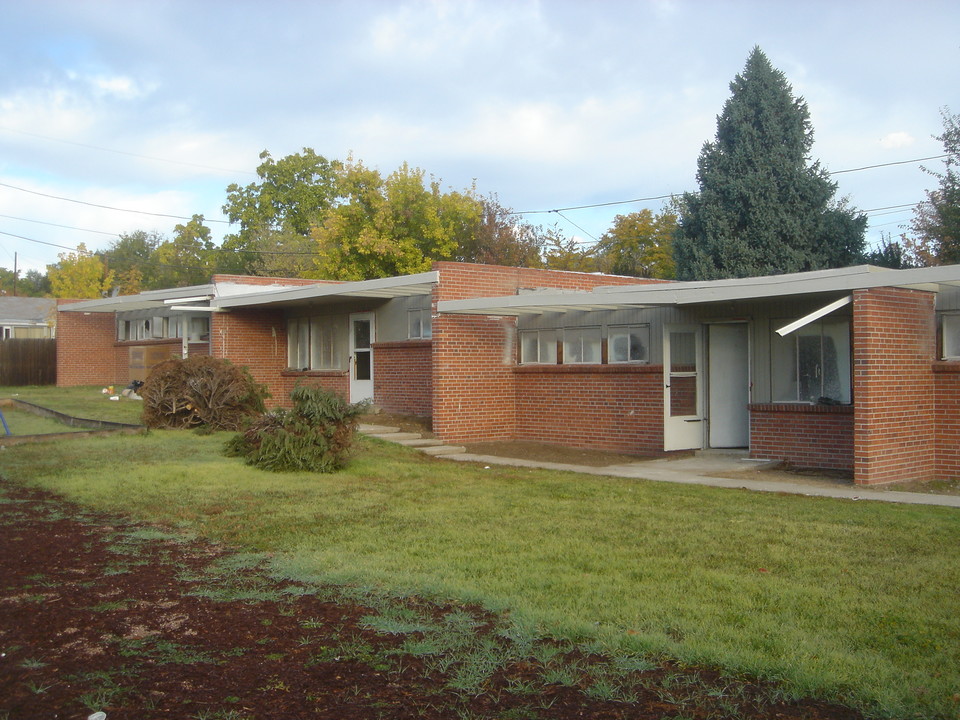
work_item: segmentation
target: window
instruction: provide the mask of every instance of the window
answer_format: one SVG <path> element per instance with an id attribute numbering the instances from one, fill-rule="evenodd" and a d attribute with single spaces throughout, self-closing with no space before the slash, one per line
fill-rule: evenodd
<path id="1" fill-rule="evenodd" d="M 343 333 L 337 323 L 326 317 L 314 317 L 312 318 L 292 318 L 287 321 L 288 355 L 288 367 L 303 371 L 310 370 L 342 369 L 341 356 L 339 344 L 343 342 Z"/>
<path id="2" fill-rule="evenodd" d="M 648 324 L 639 326 L 611 326 L 608 333 L 608 359 L 610 363 L 649 362 L 649 338 L 650 332 Z"/>
<path id="3" fill-rule="evenodd" d="M 205 316 L 198 317 L 189 317 L 188 336 L 188 341 L 204 341 L 209 340 L 209 334 L 210 318 Z"/>
<path id="4" fill-rule="evenodd" d="M 564 330 L 563 359 L 563 364 L 585 364 L 601 362 L 601 332 L 599 327 L 591 327 L 589 328 L 572 328 Z"/>
<path id="5" fill-rule="evenodd" d="M 942 315 L 942 357 L 945 359 L 960 359 L 960 314 Z"/>
<path id="6" fill-rule="evenodd" d="M 184 317 L 182 321 L 180 316 L 154 316 L 149 318 L 129 319 L 117 319 L 117 341 L 136 341 L 179 338 L 183 336 L 183 327 L 188 329 L 188 340 L 196 342 L 209 340 L 210 318 L 206 316 L 194 317 Z"/>
<path id="7" fill-rule="evenodd" d="M 421 309 L 417 310 L 408 310 L 408 339 L 428 339 L 432 337 L 432 318 L 430 309 Z"/>
<path id="8" fill-rule="evenodd" d="M 772 397 L 775 402 L 796 402 L 815 403 L 823 401 L 848 404 L 851 400 L 850 326 L 849 319 L 841 318 L 813 322 L 784 337 L 773 333 L 771 347 L 771 357 Z M 778 328 L 788 321 L 773 324 Z"/>
<path id="9" fill-rule="evenodd" d="M 519 332 L 520 338 L 521 364 L 555 364 L 557 360 L 557 335 L 555 330 L 529 330 Z"/>

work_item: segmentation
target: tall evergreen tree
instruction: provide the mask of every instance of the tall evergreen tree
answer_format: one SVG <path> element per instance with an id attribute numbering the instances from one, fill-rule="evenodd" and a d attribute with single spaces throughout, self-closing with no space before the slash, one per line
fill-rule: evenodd
<path id="1" fill-rule="evenodd" d="M 718 119 L 716 140 L 705 144 L 698 160 L 699 193 L 686 193 L 680 202 L 680 223 L 674 246 L 677 278 L 682 280 L 756 276 L 846 266 L 862 260 L 866 217 L 835 198 L 836 186 L 818 162 L 809 162 L 813 136 L 807 104 L 802 98 L 795 98 L 783 73 L 774 68 L 760 48 L 753 48 L 743 72 L 730 84 L 732 94 Z"/>
<path id="2" fill-rule="evenodd" d="M 942 108 L 944 132 L 935 138 L 941 141 L 946 155 L 944 172 L 938 172 L 924 167 L 925 171 L 938 179 L 939 187 L 935 190 L 927 191 L 927 200 L 917 206 L 911 226 L 914 236 L 910 241 L 912 253 L 916 260 L 923 264 L 960 264 L 960 114 L 952 114 L 948 108 Z"/>

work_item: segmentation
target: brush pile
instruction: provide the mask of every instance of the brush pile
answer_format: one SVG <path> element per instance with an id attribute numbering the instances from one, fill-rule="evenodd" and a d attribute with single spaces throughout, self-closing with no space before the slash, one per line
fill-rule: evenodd
<path id="1" fill-rule="evenodd" d="M 179 429 L 202 428 L 212 431 L 218 430 L 239 431 L 251 417 L 265 412 L 264 401 L 268 394 L 263 386 L 256 383 L 247 371 L 226 361 L 205 356 L 198 356 L 183 360 L 176 358 L 160 363 L 153 368 L 140 391 L 144 404 L 142 421 L 147 427 Z"/>

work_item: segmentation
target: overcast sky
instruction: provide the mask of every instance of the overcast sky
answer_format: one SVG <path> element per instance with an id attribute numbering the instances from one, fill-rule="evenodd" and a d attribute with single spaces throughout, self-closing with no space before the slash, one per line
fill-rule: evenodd
<path id="1" fill-rule="evenodd" d="M 12 269 L 16 251 L 21 269 L 42 269 L 68 247 L 104 248 L 121 233 L 141 229 L 171 234 L 176 217 L 202 213 L 218 239 L 229 230 L 221 211 L 227 184 L 252 182 L 263 149 L 278 158 L 308 147 L 333 160 L 352 156 L 388 175 L 405 160 L 458 191 L 471 185 L 518 211 L 547 210 L 660 196 L 696 189 L 696 161 L 704 142 L 714 139 L 717 117 L 752 47 L 758 44 L 810 106 L 815 136 L 813 156 L 833 172 L 940 155 L 941 107 L 960 110 L 960 4 L 956 0 L 735 2 L 717 0 L 397 2 L 143 0 L 102 1 L 0 0 L 0 266 Z M 870 216 L 869 241 L 899 230 L 911 218 L 911 208 L 877 209 L 918 203 L 937 182 L 913 163 L 835 175 L 840 193 Z M 662 199 L 525 217 L 591 243 L 609 228 L 614 216 L 645 208 L 660 211 Z"/>

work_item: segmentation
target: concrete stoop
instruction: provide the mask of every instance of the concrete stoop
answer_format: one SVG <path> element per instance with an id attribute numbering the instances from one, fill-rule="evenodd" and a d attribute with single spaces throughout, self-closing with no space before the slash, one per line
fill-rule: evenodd
<path id="1" fill-rule="evenodd" d="M 439 456 L 466 453 L 466 448 L 462 446 L 447 445 L 440 440 L 429 438 L 424 438 L 421 433 L 407 432 L 401 432 L 399 428 L 389 426 L 365 424 L 361 424 L 358 429 L 362 433 L 368 436 L 410 447 L 432 456 Z"/>

